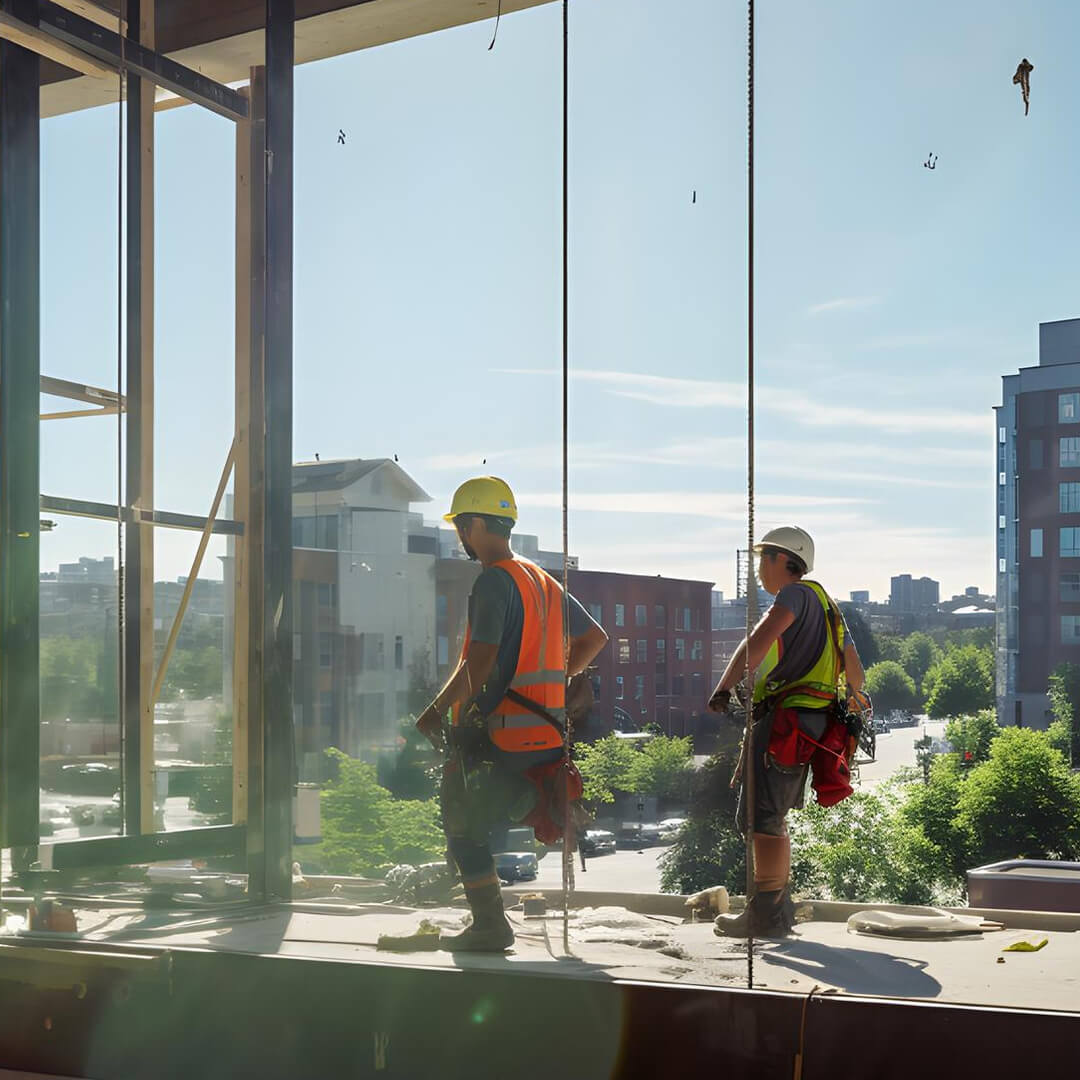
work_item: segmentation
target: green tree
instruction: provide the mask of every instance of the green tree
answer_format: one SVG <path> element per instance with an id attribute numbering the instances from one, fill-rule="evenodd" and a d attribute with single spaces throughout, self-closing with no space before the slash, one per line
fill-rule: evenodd
<path id="1" fill-rule="evenodd" d="M 876 709 L 885 712 L 894 709 L 915 709 L 918 699 L 915 683 L 899 663 L 891 660 L 884 660 L 867 669 L 865 685 L 873 700 Z"/>
<path id="2" fill-rule="evenodd" d="M 879 660 L 879 652 L 876 639 L 860 610 L 852 603 L 841 603 L 839 607 L 844 617 L 846 625 L 864 668 L 871 666 Z"/>
<path id="3" fill-rule="evenodd" d="M 115 686 L 117 674 L 115 664 L 108 671 L 104 671 L 105 643 L 101 635 L 42 637 L 40 644 L 41 715 L 43 719 L 60 720 L 70 718 L 73 722 L 102 719 L 106 697 L 102 686 L 111 683 L 111 700 L 115 702 Z"/>
<path id="4" fill-rule="evenodd" d="M 631 791 L 633 771 L 638 751 L 626 740 L 609 735 L 591 744 L 578 744 L 576 751 L 576 762 L 584 782 L 583 799 L 596 804 L 614 802 L 615 791 Z"/>
<path id="5" fill-rule="evenodd" d="M 977 763 L 988 759 L 992 742 L 1001 732 L 994 709 L 985 709 L 975 714 L 952 718 L 947 722 L 945 734 L 946 738 L 953 748 L 962 758 L 965 753 L 971 753 L 973 762 Z"/>
<path id="6" fill-rule="evenodd" d="M 689 893 L 722 884 L 734 893 L 745 893 L 746 879 L 745 844 L 735 825 L 736 793 L 731 787 L 731 778 L 736 758 L 731 754 L 724 752 L 713 755 L 693 776 L 688 820 L 673 843 L 660 857 L 661 887 L 664 892 Z"/>
<path id="7" fill-rule="evenodd" d="M 1056 733 L 1058 740 L 1064 737 L 1065 747 L 1060 747 L 1073 764 L 1080 763 L 1080 721 L 1077 714 L 1080 701 L 1080 665 L 1069 663 L 1062 663 L 1055 668 L 1049 679 L 1048 694 L 1055 723 L 1061 725 L 1064 730 L 1059 729 Z"/>
<path id="8" fill-rule="evenodd" d="M 646 743 L 639 751 L 635 752 L 628 779 L 629 790 L 643 794 L 665 799 L 685 801 L 689 793 L 689 781 L 693 766 L 692 759 L 692 738 L 657 736 Z"/>
<path id="9" fill-rule="evenodd" d="M 925 785 L 930 783 L 931 768 L 935 757 L 932 747 L 933 739 L 927 734 L 918 739 L 914 743 L 917 765 L 921 771 Z"/>
<path id="10" fill-rule="evenodd" d="M 874 634 L 878 662 L 889 660 L 900 663 L 902 654 L 903 638 L 894 634 Z M 864 663 L 864 667 L 869 666 Z"/>
<path id="11" fill-rule="evenodd" d="M 322 839 L 316 858 L 327 872 L 366 875 L 382 872 L 399 863 L 417 864 L 435 859 L 445 851 L 445 840 L 440 826 L 438 804 L 433 800 L 395 800 L 389 791 L 378 784 L 374 766 L 351 758 L 339 750 L 331 749 L 326 753 L 337 762 L 337 778 L 329 783 L 321 796 Z"/>
<path id="12" fill-rule="evenodd" d="M 901 821 L 906 826 L 918 828 L 939 853 L 942 861 L 941 876 L 950 880 L 955 888 L 960 888 L 964 871 L 970 863 L 967 840 L 964 834 L 956 827 L 955 822 L 962 786 L 967 775 L 954 755 L 934 755 L 929 752 L 930 738 L 926 737 L 924 784 L 909 785 L 900 812 Z"/>
<path id="13" fill-rule="evenodd" d="M 929 715 L 936 718 L 970 714 L 994 706 L 994 676 L 992 651 L 967 644 L 948 652 L 928 673 L 931 686 L 926 705 Z"/>
<path id="14" fill-rule="evenodd" d="M 901 649 L 901 663 L 907 673 L 913 680 L 917 688 L 921 688 L 924 677 L 929 669 L 941 659 L 941 650 L 928 634 L 921 632 L 916 632 L 904 639 Z"/>
<path id="15" fill-rule="evenodd" d="M 973 856 L 983 863 L 1018 857 L 1071 859 L 1080 854 L 1080 777 L 1074 775 L 1060 752 L 1052 748 L 1045 733 L 1030 729 L 1004 728 L 993 742 L 988 760 L 974 768 L 960 790 L 955 823 L 965 833 Z"/>
<path id="16" fill-rule="evenodd" d="M 192 699 L 221 698 L 223 691 L 223 658 L 220 646 L 210 645 L 200 645 L 193 647 L 177 647 L 171 659 L 163 688 L 163 697 L 175 699 L 182 690 L 185 697 Z"/>

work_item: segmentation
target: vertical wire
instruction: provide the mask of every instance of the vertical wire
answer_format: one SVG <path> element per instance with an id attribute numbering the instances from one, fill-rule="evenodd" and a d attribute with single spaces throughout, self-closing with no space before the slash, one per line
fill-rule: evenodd
<path id="1" fill-rule="evenodd" d="M 122 820 L 126 820 L 126 756 L 128 751 L 126 733 L 126 657 L 124 566 L 124 483 L 123 433 L 126 410 L 118 407 L 123 391 L 124 341 L 124 196 L 124 110 L 126 73 L 125 68 L 125 41 L 123 4 L 118 4 L 118 34 L 120 41 L 120 65 L 118 75 L 117 232 L 117 369 L 116 373 L 118 405 L 117 412 L 117 681 L 117 720 L 119 728 L 120 764 L 120 800 Z"/>
<path id="2" fill-rule="evenodd" d="M 569 387 L 568 364 L 568 14 L 569 0 L 562 0 L 562 72 L 563 82 L 562 105 L 562 336 L 561 340 L 562 360 L 562 508 L 564 661 L 568 663 L 569 656 L 568 519 L 568 393 Z M 563 944 L 564 951 L 569 952 L 569 901 L 574 882 L 573 849 L 571 841 L 571 819 L 569 791 L 569 770 L 564 768 L 565 797 L 565 813 L 562 856 Z M 565 753 L 569 760 L 572 733 L 570 717 L 567 711 L 565 727 Z"/>
<path id="3" fill-rule="evenodd" d="M 755 124 L 754 103 L 755 45 L 754 0 L 748 0 L 748 56 L 747 79 L 748 160 L 747 208 L 748 273 L 747 342 L 748 443 L 747 474 L 748 551 L 746 679 L 746 726 L 744 739 L 743 778 L 746 836 L 746 899 L 748 907 L 754 894 L 754 863 L 753 840 L 755 817 L 755 755 L 753 743 L 754 699 L 753 693 L 755 673 L 750 664 L 749 643 L 755 606 L 752 596 L 756 588 L 753 565 L 755 510 L 754 485 L 755 430 L 754 339 L 754 144 Z M 752 921 L 747 917 L 747 968 L 749 988 L 753 989 L 753 944 Z"/>

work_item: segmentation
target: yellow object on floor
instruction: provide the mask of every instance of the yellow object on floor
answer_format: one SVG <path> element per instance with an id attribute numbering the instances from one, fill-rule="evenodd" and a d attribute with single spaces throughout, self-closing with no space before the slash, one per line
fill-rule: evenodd
<path id="1" fill-rule="evenodd" d="M 1035 952 L 1040 950 L 1047 945 L 1048 940 L 1045 936 L 1041 937 L 1032 935 L 1020 939 L 1008 945 L 1003 947 L 1002 951 L 1015 952 Z"/>
<path id="2" fill-rule="evenodd" d="M 424 918 L 415 934 L 403 936 L 380 935 L 377 941 L 377 950 L 410 952 L 419 951 L 437 951 L 440 947 L 440 928 Z"/>

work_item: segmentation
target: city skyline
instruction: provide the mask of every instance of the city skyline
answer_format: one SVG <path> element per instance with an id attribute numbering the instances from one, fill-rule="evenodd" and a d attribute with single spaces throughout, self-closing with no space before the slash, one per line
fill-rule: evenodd
<path id="1" fill-rule="evenodd" d="M 837 1 L 807 10 L 761 12 L 759 86 L 757 531 L 794 520 L 816 537 L 821 581 L 837 596 L 862 588 L 881 598 L 897 570 L 940 580 L 944 596 L 994 581 L 993 410 L 1000 374 L 1035 363 L 1037 323 L 1076 314 L 1077 272 L 1059 238 L 1080 228 L 1069 179 L 1080 148 L 1059 102 L 1077 98 L 1067 43 L 1080 28 L 1080 11 L 1060 2 L 1021 12 L 1005 2 L 958 3 L 934 14 L 935 35 L 927 41 L 923 20 Z M 549 542 L 560 535 L 560 16 L 554 4 L 505 17 L 495 50 L 485 23 L 297 68 L 295 459 L 395 455 L 433 496 L 432 518 L 464 476 L 487 470 L 506 476 L 518 491 L 522 529 Z M 571 25 L 570 204 L 570 546 L 584 568 L 710 580 L 733 593 L 735 550 L 745 546 L 745 218 L 744 11 L 692 1 L 675 24 L 642 0 L 577 2 Z M 231 439 L 233 140 L 228 122 L 183 107 L 158 115 L 157 391 L 161 399 L 155 500 L 161 509 L 205 515 Z M 43 371 L 106 387 L 116 384 L 116 109 L 105 108 L 43 122 Z M 116 424 L 97 418 L 42 426 L 42 491 L 116 502 Z M 116 526 L 64 517 L 42 540 L 42 565 L 116 553 Z M 188 574 L 198 535 L 158 529 L 156 578 Z M 1030 117 L 1022 116 L 1010 78 L 1018 40 L 1039 66 Z M 214 538 L 202 571 L 219 574 L 224 541 Z M 930 141 L 941 158 L 933 173 L 920 168 Z M 1023 272 L 1004 274 L 1024 251 Z"/>

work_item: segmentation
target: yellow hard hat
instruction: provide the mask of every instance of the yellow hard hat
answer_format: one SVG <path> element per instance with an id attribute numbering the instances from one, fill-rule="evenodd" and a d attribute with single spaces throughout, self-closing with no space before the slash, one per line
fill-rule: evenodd
<path id="1" fill-rule="evenodd" d="M 454 495 L 450 512 L 444 516 L 444 521 L 451 522 L 459 515 L 472 513 L 505 518 L 516 523 L 518 515 L 515 498 L 511 489 L 505 481 L 497 477 L 488 476 L 471 478 L 459 486 Z"/>

